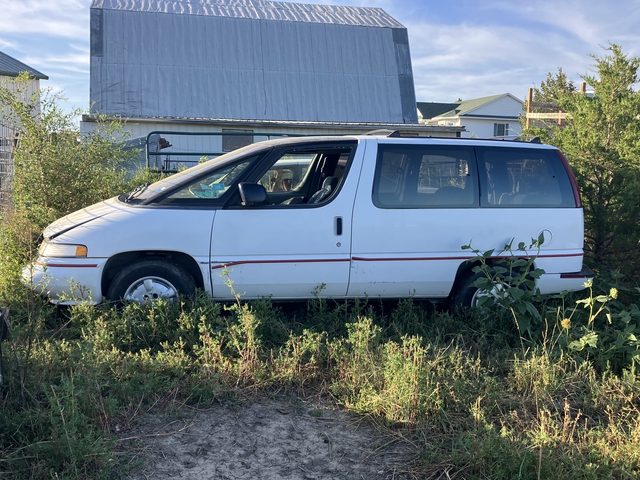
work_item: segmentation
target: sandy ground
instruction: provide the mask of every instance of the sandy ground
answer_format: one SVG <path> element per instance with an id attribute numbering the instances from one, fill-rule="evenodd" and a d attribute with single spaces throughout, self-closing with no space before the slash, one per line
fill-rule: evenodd
<path id="1" fill-rule="evenodd" d="M 384 432 L 366 418 L 344 411 L 324 398 L 301 398 L 295 395 L 273 395 L 268 398 L 218 406 L 205 410 L 197 410 L 185 407 L 160 415 L 151 415 L 143 421 L 143 426 L 120 433 L 120 454 L 128 458 L 131 469 L 124 478 L 161 480 L 166 479 L 279 479 L 302 480 L 328 479 L 371 480 L 414 478 L 410 473 L 415 457 L 415 448 L 399 433 Z"/>

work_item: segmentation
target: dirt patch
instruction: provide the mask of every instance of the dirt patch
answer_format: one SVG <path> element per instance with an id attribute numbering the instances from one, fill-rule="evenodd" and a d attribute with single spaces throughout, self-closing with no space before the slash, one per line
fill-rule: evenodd
<path id="1" fill-rule="evenodd" d="M 357 416 L 333 405 L 325 399 L 303 399 L 296 396 L 279 395 L 248 402 L 221 405 L 205 410 L 196 410 L 184 407 L 167 415 L 155 415 L 145 419 L 143 428 L 121 434 L 121 452 L 131 456 L 131 465 L 139 464 L 126 475 L 128 479 L 168 479 L 288 479 L 292 480 L 343 479 L 373 480 L 414 478 L 409 472 L 416 456 L 415 448 L 400 435 L 382 431 L 366 418 Z"/>

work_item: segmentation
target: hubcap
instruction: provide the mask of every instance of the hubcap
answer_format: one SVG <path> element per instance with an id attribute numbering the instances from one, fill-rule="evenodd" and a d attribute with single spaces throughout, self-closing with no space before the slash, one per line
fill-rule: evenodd
<path id="1" fill-rule="evenodd" d="M 484 289 L 478 289 L 474 294 L 471 300 L 471 306 L 474 307 L 478 306 L 482 298 L 489 298 L 491 299 L 490 303 L 496 303 L 498 300 L 506 298 L 507 293 L 507 289 L 505 285 L 498 283 L 490 290 Z"/>
<path id="2" fill-rule="evenodd" d="M 178 295 L 177 290 L 170 282 L 162 278 L 150 276 L 139 279 L 129 286 L 124 295 L 125 300 L 143 303 L 153 301 L 161 298 L 173 302 Z"/>

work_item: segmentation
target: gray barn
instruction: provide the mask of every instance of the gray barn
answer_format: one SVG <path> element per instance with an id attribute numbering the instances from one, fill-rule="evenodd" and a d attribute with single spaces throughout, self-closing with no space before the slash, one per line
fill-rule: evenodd
<path id="1" fill-rule="evenodd" d="M 418 124 L 407 29 L 381 9 L 375 8 L 301 4 L 258 0 L 93 0 L 91 12 L 91 101 L 95 112 L 132 118 L 185 118 L 299 122 Z"/>

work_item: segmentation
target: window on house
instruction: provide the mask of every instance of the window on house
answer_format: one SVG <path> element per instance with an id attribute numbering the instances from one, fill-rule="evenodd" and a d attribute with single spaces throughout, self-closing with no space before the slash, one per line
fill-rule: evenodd
<path id="1" fill-rule="evenodd" d="M 500 123 L 494 123 L 494 136 L 504 136 L 509 135 L 509 125 L 507 122 L 506 124 Z"/>
<path id="2" fill-rule="evenodd" d="M 229 152 L 254 143 L 253 130 L 229 129 L 222 129 L 222 148 L 223 152 Z"/>

